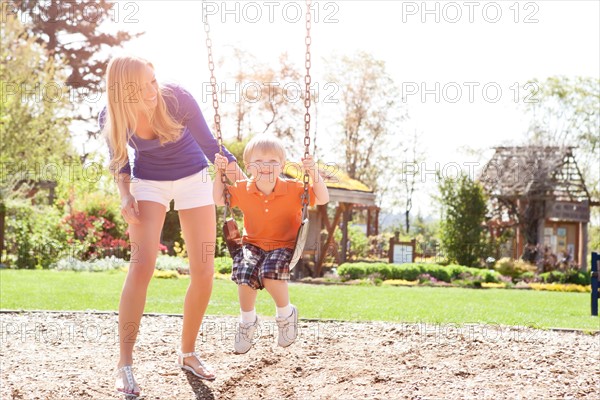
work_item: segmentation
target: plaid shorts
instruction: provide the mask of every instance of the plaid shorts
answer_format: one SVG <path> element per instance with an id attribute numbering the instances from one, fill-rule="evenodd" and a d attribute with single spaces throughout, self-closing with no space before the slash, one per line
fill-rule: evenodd
<path id="1" fill-rule="evenodd" d="M 232 275 L 231 279 L 239 285 L 245 284 L 256 290 L 264 289 L 263 279 L 290 280 L 290 271 L 289 266 L 293 253 L 293 249 L 281 248 L 270 251 L 266 251 L 252 244 L 243 244 L 243 248 L 234 255 L 233 262 Z"/>

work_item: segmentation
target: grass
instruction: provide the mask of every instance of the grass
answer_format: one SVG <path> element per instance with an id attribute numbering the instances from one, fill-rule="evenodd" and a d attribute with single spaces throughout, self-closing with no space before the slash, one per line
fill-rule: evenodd
<path id="1" fill-rule="evenodd" d="M 590 316 L 590 294 L 496 289 L 478 289 L 419 287 L 389 287 L 343 286 L 290 284 L 291 301 L 299 307 L 301 318 L 317 318 L 356 321 L 374 320 L 400 322 L 447 323 L 479 323 L 528 326 L 543 328 L 571 328 L 589 330 L 600 330 L 600 318 Z M 0 309 L 19 310 L 117 310 L 120 292 L 126 275 L 122 271 L 99 272 L 82 272 L 35 270 L 0 270 Z M 181 313 L 185 294 L 189 280 L 185 279 L 153 279 L 150 285 L 147 298 L 146 312 L 168 313 Z M 237 287 L 231 281 L 216 279 L 207 315 L 238 315 Z M 274 304 L 265 291 L 259 294 L 256 307 L 259 314 L 269 316 L 274 314 Z"/>

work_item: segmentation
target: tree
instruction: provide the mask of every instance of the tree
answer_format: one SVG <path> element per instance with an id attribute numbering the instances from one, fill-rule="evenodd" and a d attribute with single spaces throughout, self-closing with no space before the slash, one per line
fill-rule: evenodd
<path id="1" fill-rule="evenodd" d="M 382 171 L 379 180 L 381 184 L 378 190 L 378 207 L 392 209 L 395 214 L 399 212 L 403 215 L 402 232 L 409 236 L 411 225 L 411 213 L 413 205 L 413 200 L 415 193 L 419 186 L 421 173 L 420 168 L 424 159 L 424 154 L 421 148 L 417 131 L 415 131 L 411 138 L 407 140 L 403 138 L 395 144 L 386 147 L 396 149 L 395 156 L 385 158 L 380 163 Z"/>
<path id="2" fill-rule="evenodd" d="M 245 50 L 234 47 L 231 50 L 232 54 L 220 58 L 218 63 L 219 69 L 215 71 L 217 82 L 217 88 L 220 88 L 220 95 L 218 99 L 222 110 L 223 116 L 225 121 L 233 121 L 234 125 L 235 137 L 238 142 L 242 141 L 245 133 L 249 133 L 253 130 L 250 128 L 251 120 L 251 115 L 260 94 L 256 89 L 255 75 L 258 65 L 254 56 Z M 235 71 L 227 70 L 220 68 L 227 65 L 235 65 Z M 230 100 L 233 94 L 235 100 L 230 104 Z M 223 76 L 219 77 L 221 71 Z M 232 61 L 226 63 L 225 60 Z"/>
<path id="3" fill-rule="evenodd" d="M 62 65 L 48 56 L 43 45 L 37 44 L 34 38 L 27 37 L 25 29 L 16 17 L 9 15 L 3 19 L 1 26 L 2 34 L 0 38 L 0 254 L 4 244 L 4 220 L 7 200 L 17 197 L 24 197 L 32 187 L 41 181 L 57 181 L 64 172 L 65 160 L 70 158 L 74 153 L 69 140 L 68 127 L 70 120 L 68 113 L 70 104 L 61 84 L 65 78 L 62 72 Z"/>
<path id="4" fill-rule="evenodd" d="M 427 220 L 419 213 L 414 217 L 413 226 L 413 236 L 416 240 L 417 245 L 420 247 L 420 251 L 425 257 L 430 256 L 436 256 L 439 249 L 437 237 L 438 235 L 439 225 L 437 221 Z"/>
<path id="5" fill-rule="evenodd" d="M 449 261 L 458 263 L 467 266 L 477 266 L 485 248 L 484 223 L 486 216 L 486 200 L 483 189 L 480 184 L 472 180 L 464 174 L 454 179 L 438 177 L 440 196 L 439 200 L 442 207 L 442 216 L 440 234 L 441 242 Z"/>
<path id="6" fill-rule="evenodd" d="M 220 85 L 225 119 L 232 119 L 235 125 L 234 129 L 237 141 L 242 141 L 248 134 L 269 132 L 282 139 L 293 142 L 298 130 L 304 127 L 302 94 L 301 75 L 299 71 L 289 60 L 287 53 L 280 54 L 279 63 L 277 69 L 258 62 L 248 51 L 233 47 L 231 56 L 226 58 L 236 60 L 228 64 L 234 65 L 236 70 L 224 70 L 225 81 Z M 230 105 L 231 96 L 235 96 L 235 101 Z M 223 58 L 219 62 L 220 66 L 225 64 Z"/>
<path id="7" fill-rule="evenodd" d="M 593 152 L 600 144 L 600 137 L 598 130 L 598 125 L 600 118 L 600 79 L 590 77 L 580 77 L 570 78 L 562 76 L 552 76 L 541 82 L 535 78 L 533 81 L 537 90 L 532 93 L 531 101 L 526 102 L 526 109 L 531 116 L 530 132 L 532 139 L 542 141 L 545 145 L 558 146 L 572 146 L 578 144 L 587 151 Z"/>
<path id="8" fill-rule="evenodd" d="M 529 140 L 534 144 L 547 146 L 576 147 L 575 153 L 587 184 L 591 191 L 592 197 L 599 197 L 598 185 L 600 178 L 598 168 L 598 161 L 600 150 L 600 134 L 599 130 L 600 116 L 600 79 L 593 77 L 579 77 L 571 78 L 563 76 L 552 76 L 543 81 L 533 79 L 534 89 L 529 100 L 525 102 L 525 110 L 531 118 L 529 133 Z"/>
<path id="9" fill-rule="evenodd" d="M 68 112 L 72 107 L 62 84 L 66 78 L 61 63 L 48 57 L 44 46 L 36 43 L 34 38 L 26 36 L 24 28 L 14 16 L 8 16 L 2 27 L 1 47 L 0 51 L 1 109 L 0 122 L 2 137 L 0 144 L 0 162 L 3 167 L 3 178 L 13 167 L 22 166 L 29 175 L 38 169 L 53 163 L 63 162 L 65 157 L 74 155 L 69 140 L 68 126 L 70 122 Z"/>
<path id="10" fill-rule="evenodd" d="M 301 130 L 304 135 L 304 86 L 299 83 L 302 77 L 298 69 L 294 67 L 289 60 L 287 53 L 282 53 L 279 58 L 279 68 L 275 69 L 271 68 L 266 69 L 263 73 L 257 76 L 258 80 L 264 82 L 267 87 L 268 92 L 264 95 L 262 100 L 259 104 L 259 108 L 265 117 L 264 121 L 265 125 L 263 132 L 271 131 L 274 135 L 283 139 L 287 139 L 293 142 L 297 132 Z"/>
<path id="11" fill-rule="evenodd" d="M 378 180 L 388 160 L 393 157 L 388 148 L 387 143 L 392 133 L 397 133 L 391 128 L 404 116 L 399 116 L 396 107 L 397 90 L 392 79 L 386 71 L 384 62 L 376 59 L 370 54 L 363 52 L 359 52 L 351 56 L 336 57 L 329 68 L 328 81 L 337 82 L 341 99 L 339 104 L 341 115 L 340 123 L 342 130 L 346 171 L 350 178 L 359 180 L 369 185 L 375 190 L 380 186 Z"/>
<path id="12" fill-rule="evenodd" d="M 108 54 L 102 52 L 106 46 L 110 47 L 119 46 L 123 43 L 141 35 L 143 33 L 131 34 L 121 30 L 113 34 L 101 32 L 99 28 L 108 19 L 122 17 L 127 23 L 127 18 L 134 22 L 136 6 L 134 2 L 126 4 L 121 12 L 128 15 L 120 15 L 116 4 L 107 1 L 73 0 L 67 2 L 55 0 L 41 2 L 36 0 L 16 0 L 2 6 L 8 14 L 18 15 L 24 23 L 28 34 L 47 49 L 48 57 L 56 62 L 65 62 L 66 78 L 64 82 L 71 88 L 77 101 L 83 104 L 83 99 L 96 98 L 100 92 L 100 83 L 104 76 L 108 60 Z M 89 106 L 87 112 L 79 111 L 75 118 L 81 120 L 95 119 L 91 112 L 93 106 Z M 97 128 L 87 132 L 91 136 L 97 134 Z"/>

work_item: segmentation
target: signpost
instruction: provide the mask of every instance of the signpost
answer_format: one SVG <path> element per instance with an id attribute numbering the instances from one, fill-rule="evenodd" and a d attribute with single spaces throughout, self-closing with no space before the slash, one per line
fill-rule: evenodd
<path id="1" fill-rule="evenodd" d="M 397 231 L 394 238 L 390 238 L 389 255 L 389 262 L 397 264 L 414 263 L 416 242 L 414 239 L 409 242 L 403 242 L 399 241 L 399 234 Z"/>

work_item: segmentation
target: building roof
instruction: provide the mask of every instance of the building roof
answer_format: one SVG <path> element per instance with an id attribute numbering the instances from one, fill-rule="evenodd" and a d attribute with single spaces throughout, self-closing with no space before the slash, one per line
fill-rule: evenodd
<path id="1" fill-rule="evenodd" d="M 375 205 L 375 195 L 370 187 L 359 181 L 350 177 L 336 165 L 326 165 L 319 162 L 319 168 L 321 175 L 325 180 L 326 185 L 329 189 L 330 201 L 335 202 L 344 202 L 365 205 Z M 303 180 L 303 173 L 301 167 L 296 163 L 286 162 L 284 169 L 284 173 L 288 178 Z"/>
<path id="2" fill-rule="evenodd" d="M 494 156 L 484 167 L 479 179 L 487 193 L 492 197 L 508 199 L 524 198 L 541 200 L 546 199 L 551 199 L 559 201 L 590 201 L 590 196 L 585 185 L 584 180 L 573 155 L 572 147 L 540 146 L 517 146 L 513 147 L 496 147 Z"/>

